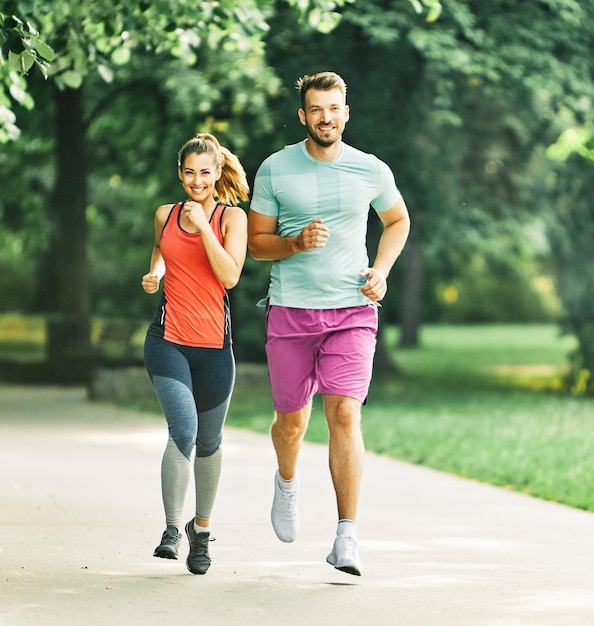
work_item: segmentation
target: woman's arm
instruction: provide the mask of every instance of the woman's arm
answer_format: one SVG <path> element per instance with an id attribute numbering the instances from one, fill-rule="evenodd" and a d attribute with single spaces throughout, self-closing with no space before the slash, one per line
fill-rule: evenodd
<path id="1" fill-rule="evenodd" d="M 247 217 L 245 211 L 239 207 L 228 207 L 223 214 L 222 225 L 223 245 L 221 245 L 211 228 L 205 228 L 200 232 L 208 259 L 215 274 L 226 289 L 230 289 L 238 283 L 245 261 L 247 250 Z"/>
<path id="2" fill-rule="evenodd" d="M 146 293 L 152 294 L 158 291 L 161 279 L 165 273 L 165 263 L 160 248 L 160 242 L 163 229 L 166 221 L 172 209 L 173 205 L 162 205 L 156 211 L 154 220 L 155 236 L 155 240 L 150 259 L 149 272 L 142 277 L 142 286 Z"/>

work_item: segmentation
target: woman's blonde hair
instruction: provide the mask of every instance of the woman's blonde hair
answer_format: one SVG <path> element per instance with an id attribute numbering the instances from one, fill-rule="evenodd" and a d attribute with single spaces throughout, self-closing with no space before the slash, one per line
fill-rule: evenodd
<path id="1" fill-rule="evenodd" d="M 221 176 L 215 185 L 216 195 L 221 202 L 236 206 L 239 200 L 248 200 L 249 194 L 249 187 L 246 174 L 237 156 L 221 145 L 215 137 L 208 133 L 200 133 L 186 142 L 178 152 L 178 167 L 182 168 L 187 156 L 193 153 L 200 154 L 205 153 L 211 155 L 216 165 L 221 168 Z"/>

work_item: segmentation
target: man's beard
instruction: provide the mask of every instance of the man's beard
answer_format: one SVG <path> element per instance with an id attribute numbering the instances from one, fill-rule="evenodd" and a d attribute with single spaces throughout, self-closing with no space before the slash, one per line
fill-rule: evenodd
<path id="1" fill-rule="evenodd" d="M 309 137 L 318 145 L 321 147 L 330 147 L 335 143 L 340 140 L 340 135 L 334 139 L 325 140 L 321 138 L 313 132 L 310 126 L 307 127 Z"/>

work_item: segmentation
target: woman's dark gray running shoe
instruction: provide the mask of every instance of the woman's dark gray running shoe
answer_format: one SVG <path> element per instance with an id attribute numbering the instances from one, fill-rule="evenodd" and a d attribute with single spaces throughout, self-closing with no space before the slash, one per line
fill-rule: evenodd
<path id="1" fill-rule="evenodd" d="M 162 536 L 160 545 L 155 548 L 153 556 L 163 558 L 174 559 L 178 559 L 179 546 L 180 546 L 182 535 L 176 527 L 168 526 Z"/>
<path id="2" fill-rule="evenodd" d="M 205 574 L 211 564 L 211 560 L 209 555 L 208 546 L 210 540 L 210 532 L 196 532 L 193 519 L 186 524 L 185 529 L 190 545 L 190 550 L 186 561 L 186 565 L 189 571 L 194 574 Z"/>

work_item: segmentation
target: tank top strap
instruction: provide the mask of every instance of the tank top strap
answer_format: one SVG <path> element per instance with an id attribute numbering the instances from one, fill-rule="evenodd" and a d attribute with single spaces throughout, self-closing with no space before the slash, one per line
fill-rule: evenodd
<path id="1" fill-rule="evenodd" d="M 213 220 L 218 220 L 220 224 L 222 221 L 223 215 L 227 207 L 228 206 L 222 203 L 218 202 L 213 212 Z"/>
<path id="2" fill-rule="evenodd" d="M 211 227 L 221 242 L 222 244 L 222 221 L 224 213 L 227 207 L 227 205 L 221 203 L 217 203 L 214 210 L 210 221 Z"/>
<path id="3" fill-rule="evenodd" d="M 171 223 L 175 225 L 179 224 L 179 214 L 182 206 L 185 203 L 181 202 L 177 202 L 172 206 L 170 211 L 166 219 L 163 227 L 163 231 L 169 227 L 167 226 Z"/>

